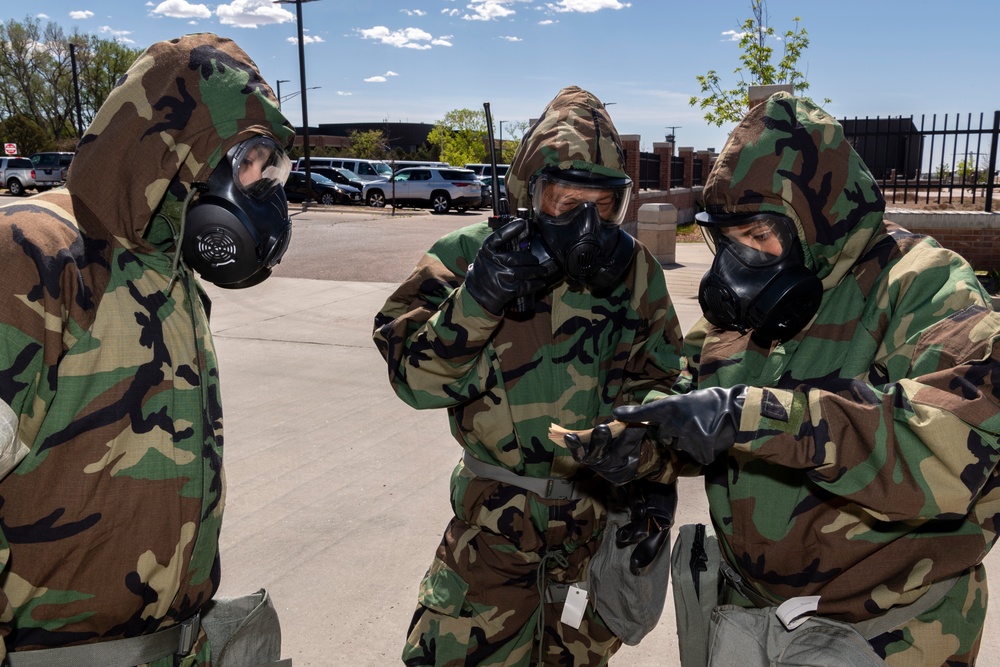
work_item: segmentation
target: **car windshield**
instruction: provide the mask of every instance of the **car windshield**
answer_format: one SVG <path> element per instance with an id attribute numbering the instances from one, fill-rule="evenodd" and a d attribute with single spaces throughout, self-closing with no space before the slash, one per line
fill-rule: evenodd
<path id="1" fill-rule="evenodd" d="M 357 174 L 351 170 L 344 168 L 337 168 L 336 170 L 342 175 L 351 180 L 360 180 Z"/>
<path id="2" fill-rule="evenodd" d="M 315 172 L 311 172 L 311 177 L 313 181 L 320 183 L 333 184 L 333 181 L 324 175 Z"/>
<path id="3" fill-rule="evenodd" d="M 376 172 L 376 173 L 389 179 L 393 176 L 393 172 L 391 168 L 388 164 L 381 162 L 376 162 L 371 164 Z"/>

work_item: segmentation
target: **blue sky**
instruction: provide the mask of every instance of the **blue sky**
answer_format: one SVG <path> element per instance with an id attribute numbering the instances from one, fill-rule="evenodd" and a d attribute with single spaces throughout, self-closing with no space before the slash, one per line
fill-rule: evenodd
<path id="1" fill-rule="evenodd" d="M 302 5 L 307 89 L 309 123 L 370 121 L 398 122 L 435 122 L 454 108 L 480 109 L 488 100 L 495 122 L 533 119 L 562 86 L 579 84 L 606 102 L 620 134 L 640 134 L 642 150 L 651 150 L 674 126 L 678 145 L 720 150 L 731 127 L 711 127 L 687 100 L 700 92 L 695 77 L 713 68 L 731 88 L 740 53 L 733 34 L 751 13 L 749 0 L 328 0 L 317 0 Z M 797 25 L 807 30 L 811 43 L 798 63 L 811 85 L 809 94 L 837 117 L 903 115 L 961 115 L 986 113 L 988 123 L 1000 105 L 1000 56 L 996 45 L 1000 14 L 999 0 L 826 0 L 766 0 L 770 23 L 780 35 Z M 210 31 L 232 38 L 250 54 L 273 87 L 280 78 L 283 97 L 300 89 L 295 5 L 252 0 L 217 3 L 188 0 L 35 0 L 26 4 L 5 0 L 0 8 L 0 19 L 21 21 L 30 16 L 139 48 L 186 33 Z M 283 104 L 291 122 L 301 123 L 301 100 L 296 96 Z"/>

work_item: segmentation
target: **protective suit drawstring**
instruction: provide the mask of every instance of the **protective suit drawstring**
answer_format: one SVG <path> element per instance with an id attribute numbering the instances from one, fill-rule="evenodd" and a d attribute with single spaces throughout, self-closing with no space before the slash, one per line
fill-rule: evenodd
<path id="1" fill-rule="evenodd" d="M 539 612 L 536 627 L 536 635 L 538 642 L 538 667 L 543 666 L 543 657 L 545 622 L 545 602 L 547 583 L 547 572 L 549 563 L 553 562 L 557 565 L 564 568 L 568 567 L 569 563 L 565 555 L 557 551 L 549 551 L 541 558 L 537 570 L 537 586 L 539 594 Z"/>
<path id="2" fill-rule="evenodd" d="M 179 229 L 174 238 L 174 254 L 171 278 L 166 289 L 166 293 L 168 296 L 180 275 L 180 266 L 183 265 L 182 252 L 181 248 L 182 244 L 186 221 L 187 208 L 190 201 L 197 192 L 197 188 L 191 187 L 183 202 L 181 212 Z"/>

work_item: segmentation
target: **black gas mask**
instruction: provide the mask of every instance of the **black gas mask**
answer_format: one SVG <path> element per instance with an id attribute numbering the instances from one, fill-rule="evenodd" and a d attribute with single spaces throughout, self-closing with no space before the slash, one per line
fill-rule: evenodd
<path id="1" fill-rule="evenodd" d="M 792 220 L 785 216 L 768 213 L 745 215 L 714 215 L 700 212 L 695 216 L 715 257 L 711 268 L 702 279 L 699 290 L 699 303 L 707 320 L 712 324 L 723 329 L 745 333 L 749 330 L 757 340 L 784 342 L 794 337 L 812 319 L 819 307 L 823 291 L 822 284 L 818 277 L 806 268 L 802 246 Z"/>
<path id="2" fill-rule="evenodd" d="M 541 237 L 549 253 L 572 284 L 588 286 L 593 291 L 606 290 L 618 283 L 631 263 L 634 255 L 634 240 L 619 227 L 629 205 L 632 182 L 628 177 L 610 177 L 583 170 L 558 170 L 539 174 L 530 181 L 530 193 L 534 217 Z"/>
<path id="3" fill-rule="evenodd" d="M 186 211 L 181 251 L 186 264 L 198 272 L 203 279 L 225 288 L 243 288 L 258 284 L 270 276 L 273 267 L 279 263 L 289 244 L 291 227 L 283 185 L 291 170 L 291 164 L 283 149 L 270 138 L 258 136 L 246 140 L 231 148 L 220 162 L 206 183 L 193 185 L 198 191 L 198 196 Z"/>

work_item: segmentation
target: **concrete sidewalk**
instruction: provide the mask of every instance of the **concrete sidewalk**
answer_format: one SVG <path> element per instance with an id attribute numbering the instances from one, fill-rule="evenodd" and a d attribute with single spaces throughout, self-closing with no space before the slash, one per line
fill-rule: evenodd
<path id="1" fill-rule="evenodd" d="M 388 385 L 385 365 L 371 340 L 372 319 L 396 284 L 347 282 L 274 277 L 253 290 L 223 290 L 207 286 L 213 300 L 212 323 L 221 369 L 226 429 L 227 504 L 222 536 L 222 596 L 233 596 L 268 588 L 278 609 L 283 629 L 283 657 L 292 658 L 296 667 L 369 666 L 397 665 L 418 587 L 449 517 L 448 478 L 461 452 L 449 432 L 445 411 L 414 411 L 397 398 Z M 712 260 L 706 245 L 678 244 L 676 264 L 665 267 L 667 282 L 685 332 L 698 319 L 697 285 Z M 624 647 L 611 663 L 631 667 L 678 665 L 672 598 L 670 594 L 658 627 L 638 647 Z M 708 521 L 707 506 L 700 480 L 682 480 L 677 524 Z M 995 612 L 988 621 L 980 665 L 996 665 L 999 645 Z"/>

